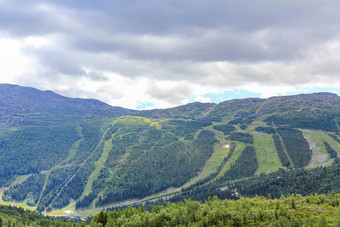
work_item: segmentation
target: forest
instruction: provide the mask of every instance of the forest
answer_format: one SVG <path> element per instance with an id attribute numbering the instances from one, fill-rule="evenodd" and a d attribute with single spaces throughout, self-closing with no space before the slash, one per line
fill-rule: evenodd
<path id="1" fill-rule="evenodd" d="M 246 99 L 225 101 L 219 104 L 194 103 L 164 110 L 134 111 L 129 115 L 106 118 L 95 117 L 86 121 L 64 122 L 60 121 L 45 125 L 24 125 L 14 128 L 0 128 L 0 185 L 3 204 L 15 204 L 27 206 L 40 212 L 54 213 L 68 208 L 84 213 L 94 209 L 99 209 L 129 200 L 142 200 L 168 192 L 172 202 L 183 202 L 186 198 L 202 202 L 210 196 L 217 196 L 221 199 L 238 199 L 243 196 L 252 197 L 256 194 L 266 196 L 270 193 L 275 198 L 292 193 L 298 193 L 305 195 L 316 192 L 328 194 L 333 190 L 339 194 L 336 175 L 340 144 L 337 115 L 340 111 L 333 107 L 340 100 L 335 96 L 326 97 L 330 102 L 321 102 L 320 96 L 311 96 L 309 100 L 301 96 L 270 99 Z M 307 134 L 326 159 L 310 166 L 313 154 L 305 137 Z M 324 121 L 329 122 L 322 128 Z M 146 211 L 149 205 L 145 204 Z"/>
<path id="2" fill-rule="evenodd" d="M 56 227 L 69 227 L 73 226 L 80 227 L 84 227 L 88 225 L 83 221 L 81 223 L 79 219 L 66 218 L 68 219 L 48 216 L 45 216 L 41 214 L 20 208 L 9 206 L 0 205 L 0 226 L 7 227 L 22 227 L 26 226 L 43 227 L 47 226 Z"/>
<path id="3" fill-rule="evenodd" d="M 290 128 L 279 128 L 277 129 L 287 150 L 287 152 L 291 158 L 293 163 L 296 167 L 302 167 L 307 166 L 312 156 L 312 152 L 309 148 L 309 144 L 304 138 L 302 132 L 296 129 Z"/>
<path id="4" fill-rule="evenodd" d="M 153 206 L 151 212 L 145 210 L 143 205 L 137 208 L 128 207 L 124 209 L 113 210 L 107 213 L 102 211 L 93 217 L 90 226 L 94 227 L 101 226 L 111 227 L 116 226 L 274 226 L 316 226 L 325 227 L 329 225 L 336 226 L 340 226 L 340 210 L 339 206 L 340 200 L 340 194 L 332 193 L 328 195 L 318 195 L 302 196 L 298 194 L 292 194 L 286 197 L 282 196 L 278 199 L 272 199 L 269 193 L 268 197 L 260 196 L 253 198 L 242 198 L 238 200 L 221 200 L 216 196 L 207 198 L 202 204 L 196 201 L 188 200 L 177 203 L 169 203 L 165 205 L 159 205 Z"/>
<path id="5" fill-rule="evenodd" d="M 257 195 L 267 197 L 270 193 L 272 198 L 280 198 L 281 195 L 287 196 L 294 193 L 303 195 L 305 196 L 317 193 L 320 194 L 329 194 L 333 191 L 340 194 L 340 161 L 338 158 L 335 163 L 329 167 L 320 167 L 310 170 L 300 169 L 288 170 L 281 169 L 268 175 L 262 174 L 255 177 L 251 177 L 232 182 L 225 181 L 221 179 L 207 184 L 194 187 L 189 190 L 184 190 L 179 194 L 168 200 L 171 202 L 180 202 L 186 199 L 190 199 L 202 202 L 208 198 L 216 195 L 221 199 L 233 199 L 237 200 L 241 197 L 254 197 Z M 151 205 L 158 204 L 157 202 Z"/>

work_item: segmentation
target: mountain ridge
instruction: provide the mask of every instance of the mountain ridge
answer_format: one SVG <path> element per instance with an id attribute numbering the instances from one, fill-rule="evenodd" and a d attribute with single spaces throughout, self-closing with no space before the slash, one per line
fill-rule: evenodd
<path id="1" fill-rule="evenodd" d="M 16 203 L 28 205 L 41 212 L 56 212 L 67 208 L 81 213 L 83 209 L 98 209 L 133 199 L 156 198 L 158 193 L 165 191 L 177 194 L 188 188 L 197 188 L 212 182 L 227 182 L 276 172 L 280 170 L 308 169 L 333 164 L 340 154 L 340 97 L 331 93 L 321 93 L 305 94 L 283 97 L 279 96 L 266 99 L 252 98 L 228 100 L 218 104 L 197 102 L 170 108 L 139 111 L 110 106 L 97 100 L 88 100 L 63 97 L 53 92 L 21 87 L 16 85 L 0 85 L 0 113 L 7 113 L 0 115 L 0 203 Z"/>
<path id="2" fill-rule="evenodd" d="M 2 116 L 7 115 L 9 111 L 16 111 L 15 117 L 19 118 L 18 114 L 27 115 L 26 118 L 48 113 L 48 111 L 55 111 L 65 115 L 69 115 L 69 120 L 76 120 L 73 112 L 68 113 L 66 109 L 75 109 L 74 112 L 78 112 L 78 117 L 83 120 L 99 119 L 105 117 L 115 117 L 125 115 L 134 115 L 159 118 L 181 118 L 194 119 L 203 118 L 207 112 L 211 109 L 222 107 L 231 107 L 239 105 L 251 105 L 255 103 L 267 102 L 272 103 L 286 101 L 298 101 L 312 106 L 314 101 L 335 101 L 334 99 L 340 100 L 340 98 L 337 94 L 325 92 L 319 92 L 307 94 L 302 94 L 286 96 L 275 96 L 264 99 L 251 97 L 242 99 L 235 99 L 223 101 L 219 103 L 207 103 L 195 102 L 169 108 L 145 110 L 139 110 L 128 109 L 117 106 L 112 106 L 99 100 L 95 99 L 72 98 L 60 95 L 50 90 L 42 91 L 34 88 L 11 84 L 0 84 L 0 112 Z M 19 125 L 21 123 L 7 123 L 8 127 Z M 1 126 L 3 127 L 7 125 L 2 118 Z M 10 113 L 8 117 L 14 117 Z"/>
<path id="3" fill-rule="evenodd" d="M 1 115 L 0 123 L 1 127 L 10 127 L 24 125 L 50 125 L 56 123 L 70 122 L 82 120 L 93 120 L 105 117 L 115 117 L 128 114 L 132 114 L 136 111 L 118 107 L 114 107 L 98 100 L 92 99 L 69 98 L 69 97 L 62 96 L 52 91 L 41 91 L 37 89 L 29 87 L 23 87 L 18 85 L 6 84 L 0 84 L 0 117 Z"/>

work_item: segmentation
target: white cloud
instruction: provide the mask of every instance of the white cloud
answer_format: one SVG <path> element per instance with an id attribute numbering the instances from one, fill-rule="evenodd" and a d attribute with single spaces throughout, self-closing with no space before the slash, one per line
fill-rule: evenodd
<path id="1" fill-rule="evenodd" d="M 213 103 L 212 102 L 211 98 L 202 96 L 200 95 L 196 96 L 194 98 L 195 103 L 196 102 L 209 103 Z"/>
<path id="2" fill-rule="evenodd" d="M 0 82 L 5 83 L 16 83 L 18 79 L 23 75 L 29 76 L 34 70 L 33 65 L 34 65 L 33 60 L 24 55 L 21 50 L 25 46 L 20 41 L 12 39 L 6 38 L 1 38 L 0 41 Z"/>
<path id="3" fill-rule="evenodd" d="M 334 1 L 293 1 L 265 2 L 256 0 L 248 3 L 231 1 L 212 1 L 208 3 L 175 0 L 170 2 L 148 0 L 142 4 L 138 2 L 101 1 L 101 4 L 91 2 L 59 1 L 52 4 L 37 0 L 29 1 L 8 1 L 0 0 L 0 34 L 5 38 L 0 38 L 0 82 L 16 83 L 41 89 L 49 89 L 71 97 L 96 98 L 111 104 L 135 109 L 141 103 L 151 103 L 158 108 L 168 107 L 184 104 L 192 100 L 211 103 L 208 93 L 218 94 L 236 88 L 258 93 L 263 97 L 286 94 L 292 92 L 303 92 L 312 87 L 327 87 L 340 88 L 340 40 L 339 5 Z M 147 7 L 148 3 L 153 5 L 152 9 Z"/>

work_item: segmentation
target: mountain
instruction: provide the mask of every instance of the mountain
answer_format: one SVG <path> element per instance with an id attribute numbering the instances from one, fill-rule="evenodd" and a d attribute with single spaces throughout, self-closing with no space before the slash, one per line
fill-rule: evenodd
<path id="1" fill-rule="evenodd" d="M 113 107 L 100 101 L 92 99 L 84 99 L 63 97 L 51 91 L 41 91 L 34 88 L 8 84 L 0 84 L 0 127 L 12 127 L 28 125 L 51 125 L 68 123 L 76 121 L 79 122 L 118 116 L 132 114 L 136 111 L 118 107 Z"/>
<path id="2" fill-rule="evenodd" d="M 88 214 L 88 209 L 94 210 L 164 197 L 188 193 L 211 184 L 217 189 L 228 183 L 259 176 L 268 176 L 286 171 L 293 174 L 298 170 L 309 171 L 314 168 L 333 165 L 332 173 L 336 172 L 340 153 L 339 123 L 340 119 L 340 97 L 330 93 L 319 93 L 277 97 L 265 99 L 252 98 L 231 100 L 217 104 L 207 103 L 192 103 L 174 108 L 137 111 L 111 106 L 96 100 L 74 99 L 60 96 L 50 91 L 40 91 L 35 89 L 6 84 L 0 86 L 1 119 L 0 138 L 0 191 L 1 203 L 30 206 L 39 211 L 58 213 L 68 209 L 83 215 Z M 331 174 L 326 177 L 328 182 L 339 182 L 339 174 Z M 336 185 L 330 184 L 322 192 L 340 191 Z M 251 189 L 243 190 L 249 197 Z M 276 195 L 284 190 L 277 187 Z M 301 184 L 305 184 L 301 178 L 297 178 Z M 323 172 L 317 171 L 313 176 Z M 226 189 L 225 193 L 233 194 Z M 313 189 L 310 193 L 318 192 Z"/>

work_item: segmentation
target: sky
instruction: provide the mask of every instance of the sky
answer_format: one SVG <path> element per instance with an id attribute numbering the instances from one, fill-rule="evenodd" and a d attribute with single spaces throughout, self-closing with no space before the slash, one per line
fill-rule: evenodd
<path id="1" fill-rule="evenodd" d="M 197 101 L 218 103 L 230 99 L 252 97 L 266 98 L 272 96 L 317 92 L 322 91 L 340 94 L 340 5 L 338 1 L 326 0 L 247 0 L 102 0 L 98 1 L 82 0 L 29 0 L 0 0 L 0 83 L 9 83 L 33 87 L 43 90 L 51 90 L 67 97 L 95 98 L 114 106 L 120 106 L 133 109 L 167 108 Z"/>

